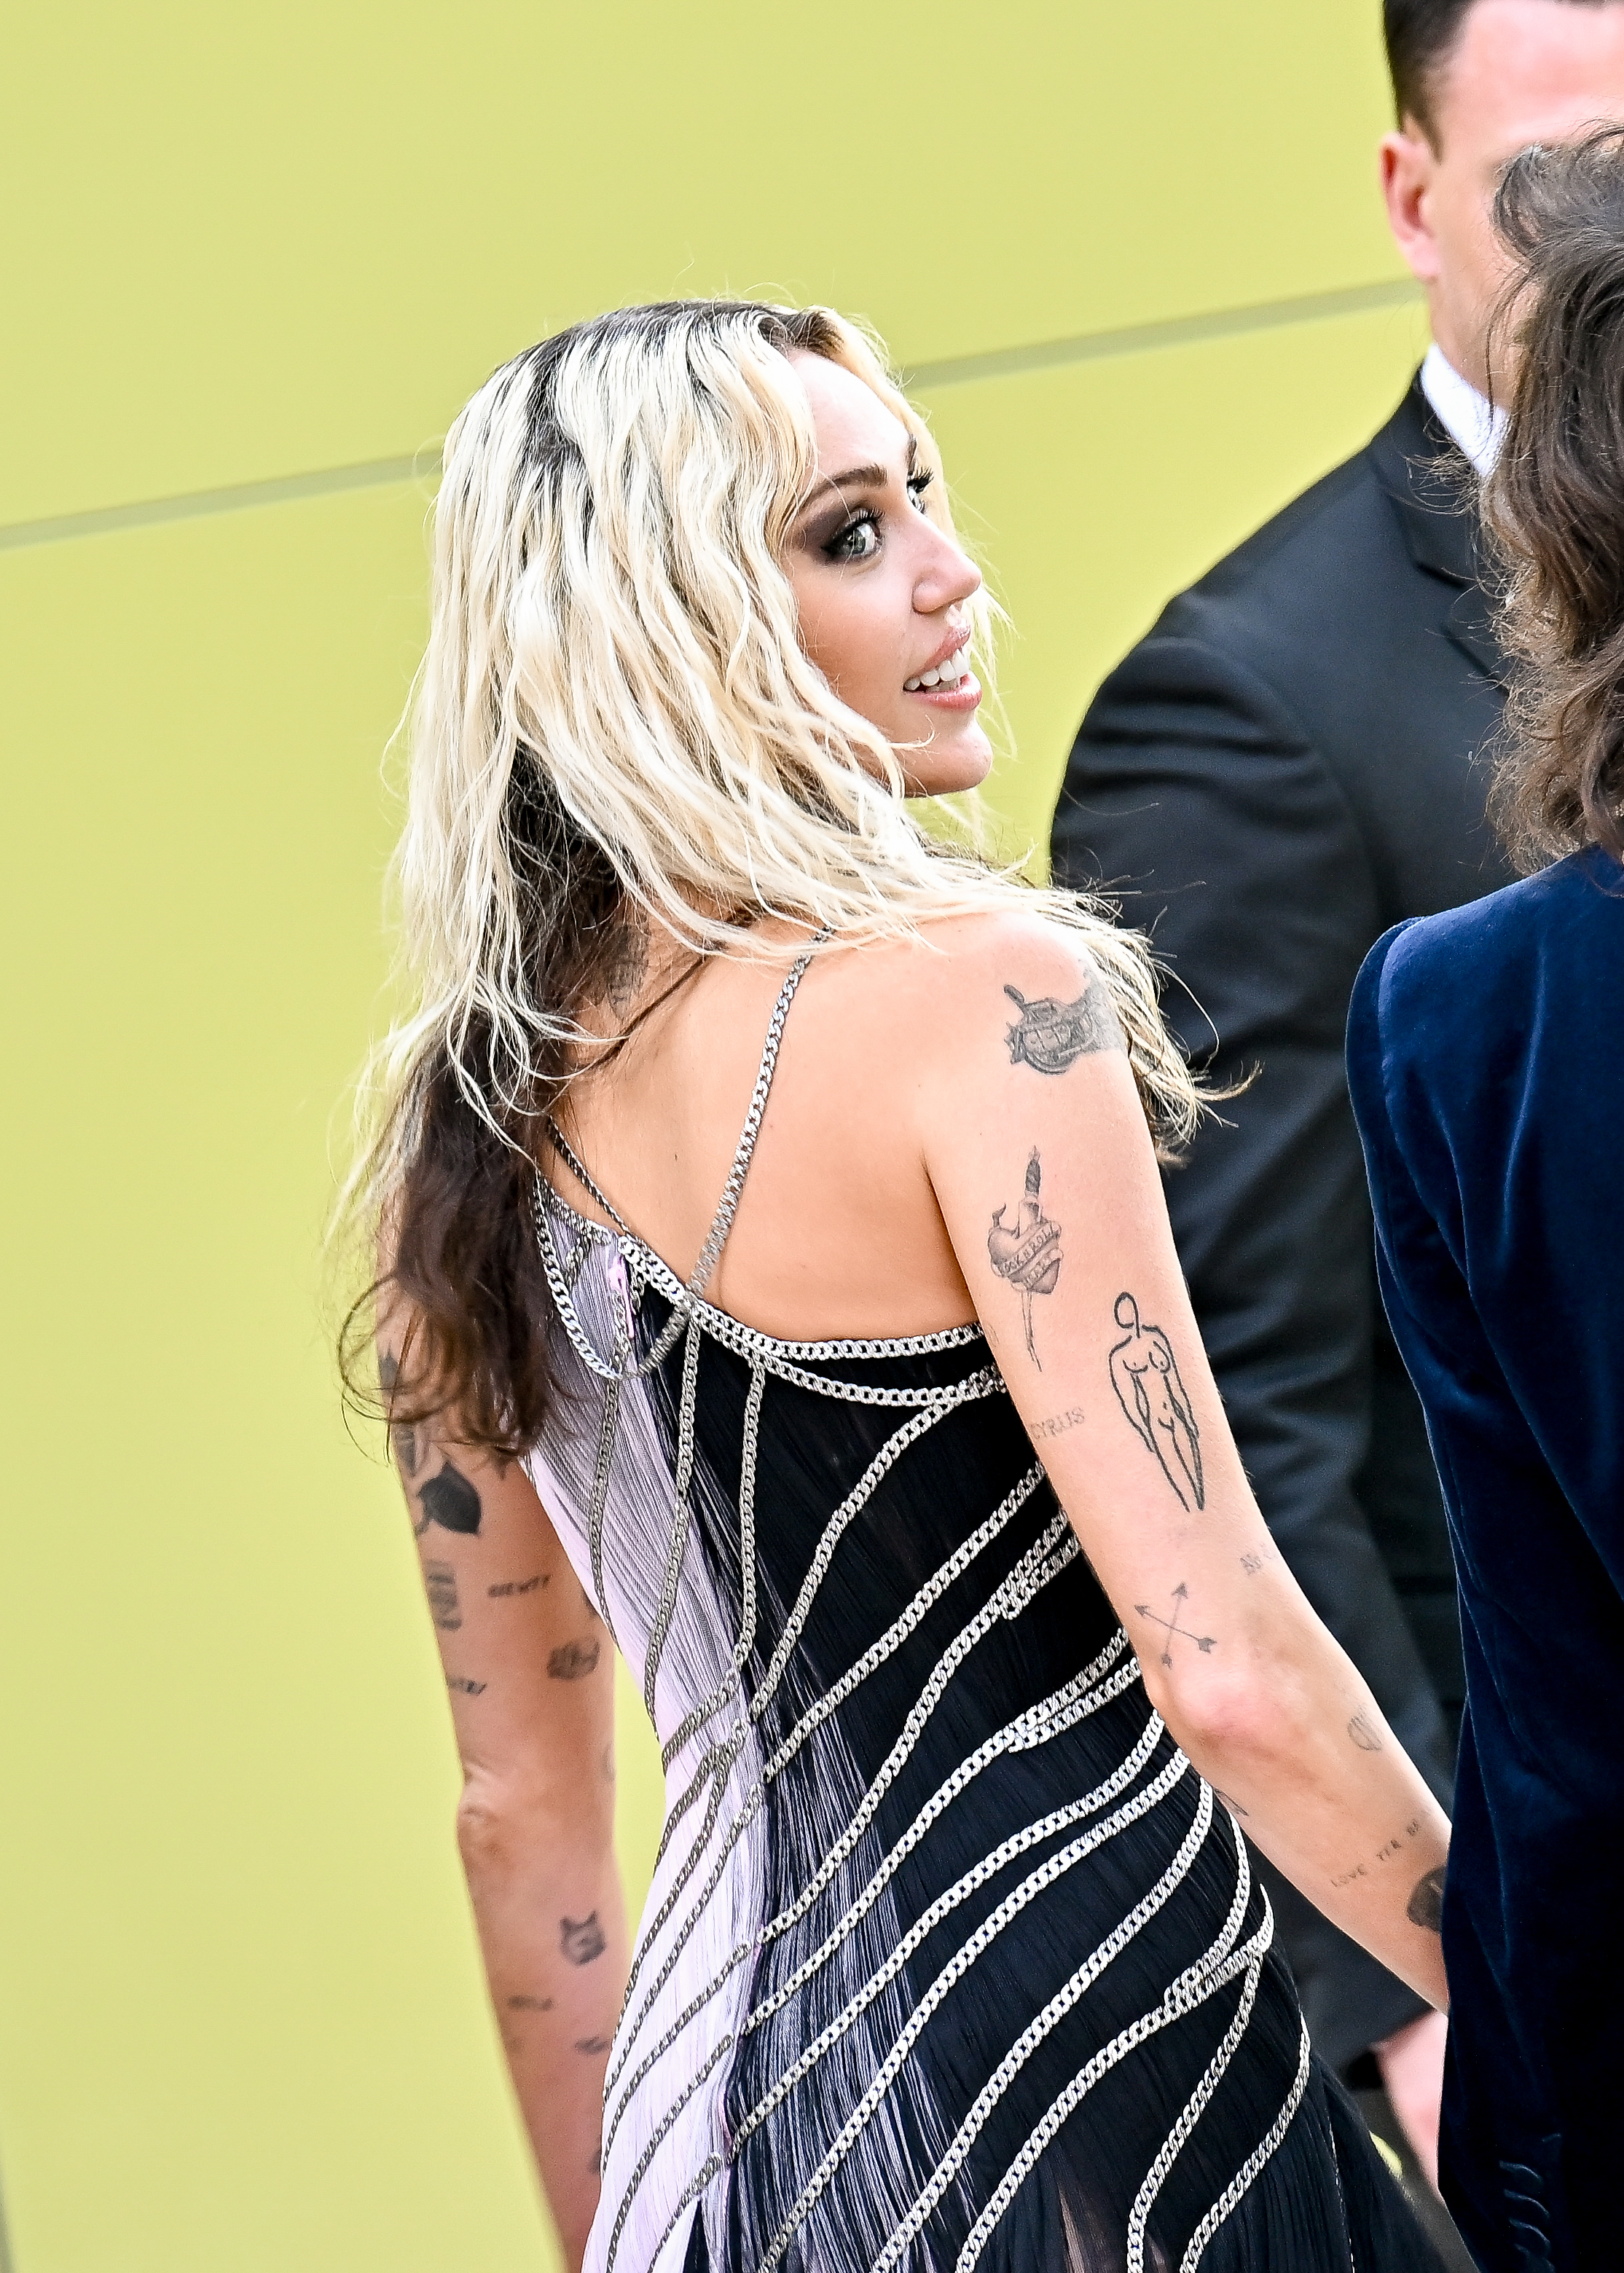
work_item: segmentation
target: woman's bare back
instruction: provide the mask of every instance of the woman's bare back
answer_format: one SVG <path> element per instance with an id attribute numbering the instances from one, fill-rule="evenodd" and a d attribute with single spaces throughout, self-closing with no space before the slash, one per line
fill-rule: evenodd
<path id="1" fill-rule="evenodd" d="M 706 1295 L 757 1330 L 787 1338 L 815 1339 L 914 1335 L 966 1324 L 976 1315 L 924 1165 L 921 1114 L 931 1045 L 951 1003 L 953 967 L 997 919 L 974 918 L 934 926 L 928 941 L 820 952 L 802 977 L 736 1220 Z M 570 1090 L 564 1124 L 571 1144 L 619 1212 L 681 1277 L 690 1275 L 710 1226 L 748 1107 L 785 964 L 712 960 L 657 1001 L 685 966 L 676 949 L 652 956 L 635 997 L 587 1014 L 606 1035 L 658 1004 L 603 1069 L 583 1073 Z M 547 1171 L 574 1204 L 599 1214 L 556 1158 Z"/>

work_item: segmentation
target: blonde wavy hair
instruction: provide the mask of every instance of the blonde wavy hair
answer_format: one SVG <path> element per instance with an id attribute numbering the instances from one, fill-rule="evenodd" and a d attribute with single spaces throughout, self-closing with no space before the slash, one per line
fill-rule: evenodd
<path id="1" fill-rule="evenodd" d="M 391 1264 L 370 1297 L 395 1283 L 412 1313 L 419 1357 L 412 1387 L 393 1383 L 396 1416 L 455 1403 L 469 1437 L 503 1451 L 528 1449 L 552 1395 L 545 1292 L 527 1227 L 540 1124 L 568 1082 L 579 1005 L 600 996 L 628 922 L 660 924 L 695 953 L 790 958 L 826 932 L 831 948 L 905 936 L 936 918 L 1019 907 L 1046 916 L 1084 941 L 1112 996 L 1152 1129 L 1165 1146 L 1183 1141 L 1200 1109 L 1195 1084 L 1162 1021 L 1148 947 L 1077 894 L 1041 889 L 926 833 L 907 806 L 898 755 L 872 724 L 842 703 L 802 649 L 783 545 L 817 471 L 811 411 L 787 359 L 796 350 L 827 356 L 868 385 L 913 435 L 922 466 L 940 472 L 933 438 L 864 333 L 832 311 L 697 301 L 628 308 L 560 333 L 502 366 L 468 403 L 448 434 L 435 514 L 431 635 L 410 707 L 408 816 L 394 867 L 401 912 L 399 976 L 416 1008 L 389 1031 L 368 1066 L 369 1131 L 347 1190 L 347 1216 L 390 1227 Z M 991 604 L 978 595 L 971 652 L 983 681 L 991 679 Z M 346 1326 L 345 1377 L 355 1388 L 365 1297 Z M 926 491 L 923 509 L 951 531 L 944 484 Z M 767 917 L 794 927 L 790 945 L 761 937 Z"/>

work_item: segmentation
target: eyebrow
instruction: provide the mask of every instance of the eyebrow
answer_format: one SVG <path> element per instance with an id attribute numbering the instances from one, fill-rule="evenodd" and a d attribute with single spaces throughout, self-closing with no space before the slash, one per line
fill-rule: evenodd
<path id="1" fill-rule="evenodd" d="M 821 476 L 799 509 L 803 513 L 821 499 L 826 491 L 842 491 L 851 489 L 883 487 L 891 478 L 889 469 L 876 462 L 847 469 L 838 475 Z M 918 438 L 909 433 L 906 461 L 906 472 L 910 477 L 916 469 L 918 458 Z"/>

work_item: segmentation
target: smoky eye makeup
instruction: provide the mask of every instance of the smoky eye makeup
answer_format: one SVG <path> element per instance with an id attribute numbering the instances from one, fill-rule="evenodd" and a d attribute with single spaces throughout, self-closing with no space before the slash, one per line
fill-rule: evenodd
<path id="1" fill-rule="evenodd" d="M 883 513 L 876 503 L 853 507 L 849 501 L 852 491 L 868 489 L 882 492 L 890 488 L 893 477 L 877 464 L 831 477 L 830 485 L 833 492 L 823 511 L 811 513 L 801 531 L 801 541 L 806 548 L 837 564 L 871 558 L 880 549 Z M 917 469 L 917 446 L 911 439 L 901 481 L 912 506 L 922 511 L 922 500 L 935 476 L 929 469 Z M 859 533 L 865 529 L 874 532 L 866 538 Z"/>
<path id="2" fill-rule="evenodd" d="M 862 508 L 836 526 L 832 533 L 819 547 L 824 557 L 837 563 L 868 559 L 879 550 L 881 515 L 873 508 Z"/>

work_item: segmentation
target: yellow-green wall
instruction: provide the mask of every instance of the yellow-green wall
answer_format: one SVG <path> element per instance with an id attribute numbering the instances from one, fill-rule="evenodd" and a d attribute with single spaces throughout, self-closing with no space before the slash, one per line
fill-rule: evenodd
<path id="1" fill-rule="evenodd" d="M 378 1007 L 380 881 L 393 821 L 378 769 L 423 632 L 425 481 L 414 481 L 459 401 L 496 361 L 559 322 L 627 298 L 734 289 L 828 299 L 873 319 L 922 384 L 966 521 L 1019 626 L 1004 681 L 1020 754 L 994 784 L 1014 842 L 1040 841 L 1071 726 L 1097 677 L 1176 586 L 1370 431 L 1398 389 L 1418 342 L 1372 185 L 1383 101 L 1374 4 L 1309 8 L 1299 0 L 1004 0 L 1004 6 L 514 4 L 71 5 L 11 23 L 0 118 L 6 353 L 0 369 L 0 700 L 5 741 L 7 1527 L 0 1711 L 0 2176 L 17 2273 L 507 2273 L 552 2261 L 486 2014 L 450 1835 L 455 1767 L 409 1535 L 387 1476 L 345 1437 L 317 1317 L 318 1242 L 347 1079 Z M 624 1714 L 623 1847 L 634 1882 L 648 1870 L 657 1783 L 634 1710 Z"/>

